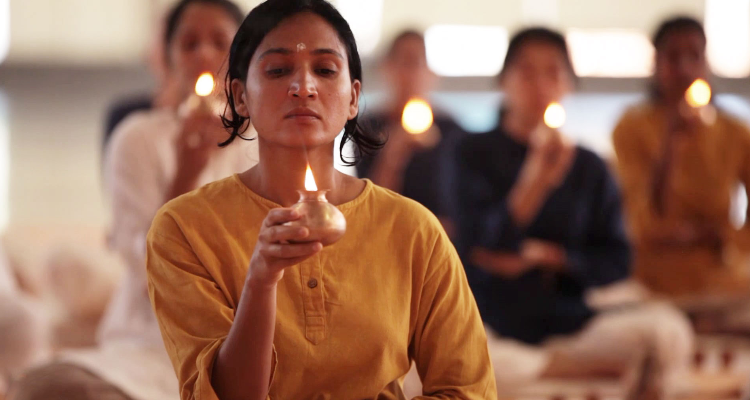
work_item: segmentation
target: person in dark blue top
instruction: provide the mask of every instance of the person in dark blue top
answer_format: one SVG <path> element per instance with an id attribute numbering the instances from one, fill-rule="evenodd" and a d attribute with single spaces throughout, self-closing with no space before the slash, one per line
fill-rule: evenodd
<path id="1" fill-rule="evenodd" d="M 455 151 L 459 142 L 466 134 L 450 117 L 439 111 L 435 112 L 433 126 L 426 132 L 415 135 L 407 133 L 402 126 L 402 115 L 406 104 L 413 99 L 425 99 L 435 82 L 437 76 L 428 68 L 424 39 L 421 33 L 414 31 L 405 31 L 396 37 L 386 55 L 381 68 L 388 84 L 389 96 L 385 106 L 380 110 L 363 113 L 361 125 L 367 130 L 388 136 L 388 142 L 376 156 L 363 157 L 357 165 L 357 172 L 360 178 L 369 178 L 375 183 L 395 191 L 422 204 L 437 216 L 450 236 L 454 237 L 456 213 L 458 208 L 455 200 L 456 192 L 456 161 Z"/>
<path id="2" fill-rule="evenodd" d="M 686 366 L 692 337 L 684 317 L 668 307 L 636 307 L 600 313 L 587 304 L 585 296 L 588 290 L 628 279 L 631 253 L 623 225 L 620 195 L 615 180 L 602 159 L 592 152 L 577 146 L 557 131 L 544 125 L 545 111 L 550 104 L 559 101 L 573 88 L 575 77 L 564 38 L 557 33 L 540 27 L 519 32 L 510 43 L 500 81 L 505 95 L 498 129 L 488 133 L 467 136 L 459 146 L 458 200 L 460 207 L 458 247 L 484 321 L 493 335 L 544 348 L 552 340 L 564 338 L 571 342 L 551 352 L 537 375 L 580 375 L 619 373 L 629 368 L 633 355 L 654 351 L 661 361 L 660 370 L 672 372 Z M 504 367 L 497 365 L 500 375 Z"/>

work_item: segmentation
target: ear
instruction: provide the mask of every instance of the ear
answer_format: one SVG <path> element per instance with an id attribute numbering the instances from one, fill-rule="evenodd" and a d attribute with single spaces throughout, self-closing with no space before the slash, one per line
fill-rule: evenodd
<path id="1" fill-rule="evenodd" d="M 350 108 L 348 118 L 348 120 L 352 120 L 358 115 L 359 109 L 359 100 L 361 92 L 361 82 L 355 79 L 352 83 L 351 95 Z"/>
<path id="2" fill-rule="evenodd" d="M 238 114 L 243 117 L 249 118 L 249 112 L 250 106 L 248 102 L 244 83 L 238 79 L 233 79 L 231 83 L 231 92 L 234 103 L 235 109 Z"/>

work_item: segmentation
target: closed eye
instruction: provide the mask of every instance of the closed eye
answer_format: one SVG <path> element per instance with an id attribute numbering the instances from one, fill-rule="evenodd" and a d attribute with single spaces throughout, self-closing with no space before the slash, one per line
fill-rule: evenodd
<path id="1" fill-rule="evenodd" d="M 274 77 L 278 77 L 283 75 L 288 72 L 288 69 L 284 68 L 272 68 L 274 69 L 270 69 L 266 70 L 266 74 L 269 76 Z"/>
<path id="2" fill-rule="evenodd" d="M 321 68 L 317 69 L 318 74 L 325 76 L 329 76 L 334 75 L 338 72 L 335 70 L 334 70 L 326 68 Z"/>

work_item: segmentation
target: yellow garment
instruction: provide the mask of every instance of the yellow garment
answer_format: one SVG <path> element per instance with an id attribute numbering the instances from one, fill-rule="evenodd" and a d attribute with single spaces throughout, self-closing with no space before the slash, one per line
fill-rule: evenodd
<path id="1" fill-rule="evenodd" d="M 348 229 L 342 240 L 310 259 L 287 270 L 278 286 L 276 331 L 274 341 L 275 365 L 270 392 L 271 399 L 402 399 L 400 381 L 414 360 L 423 379 L 426 398 L 496 399 L 496 390 L 483 327 L 459 258 L 436 218 L 419 204 L 367 182 L 365 189 L 356 199 L 338 207 L 347 219 Z M 167 204 L 156 216 L 148 237 L 148 273 L 150 294 L 165 343 L 180 382 L 181 399 L 217 400 L 210 383 L 214 357 L 230 330 L 261 223 L 271 209 L 280 206 L 254 193 L 236 175 L 204 187 Z"/>
<path id="2" fill-rule="evenodd" d="M 737 294 L 749 289 L 747 264 L 732 256 L 748 249 L 748 234 L 747 225 L 737 232 L 730 223 L 731 198 L 740 182 L 750 189 L 750 131 L 739 122 L 719 111 L 715 124 L 701 127 L 699 132 L 681 138 L 674 155 L 665 192 L 665 213 L 661 216 L 656 213 L 651 191 L 657 162 L 662 156 L 667 124 L 663 111 L 653 104 L 642 104 L 627 111 L 615 129 L 613 137 L 628 218 L 636 250 L 635 275 L 650 288 L 659 293 L 676 296 L 704 294 Z M 722 232 L 723 248 L 699 246 L 677 248 L 660 244 L 650 239 L 684 222 L 712 224 Z"/>

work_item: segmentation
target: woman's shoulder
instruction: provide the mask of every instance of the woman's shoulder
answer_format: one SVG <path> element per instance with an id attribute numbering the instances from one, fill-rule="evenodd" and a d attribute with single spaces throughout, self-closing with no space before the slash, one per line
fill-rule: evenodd
<path id="1" fill-rule="evenodd" d="M 436 234 L 442 229 L 440 223 L 435 215 L 424 206 L 416 201 L 406 197 L 386 188 L 376 185 L 371 182 L 367 182 L 370 187 L 369 204 L 367 208 L 373 219 L 382 221 L 388 219 L 392 220 L 396 229 L 410 229 L 423 230 L 430 233 Z"/>
<path id="2" fill-rule="evenodd" d="M 738 135 L 741 139 L 750 140 L 750 129 L 746 122 L 727 112 L 721 109 L 717 109 L 717 124 L 722 130 L 731 134 Z"/>
<path id="3" fill-rule="evenodd" d="M 246 208 L 247 204 L 242 201 L 244 197 L 236 175 L 213 182 L 171 200 L 161 207 L 157 213 L 152 223 L 152 231 L 169 230 L 170 226 L 177 227 L 184 231 L 187 227 L 207 226 L 213 222 L 217 222 L 223 218 L 231 218 L 241 208 Z"/>
<path id="4" fill-rule="evenodd" d="M 618 120 L 615 130 L 616 135 L 617 131 L 623 128 L 629 128 L 635 126 L 642 126 L 649 123 L 657 112 L 655 105 L 650 101 L 642 101 L 628 106 Z"/>

